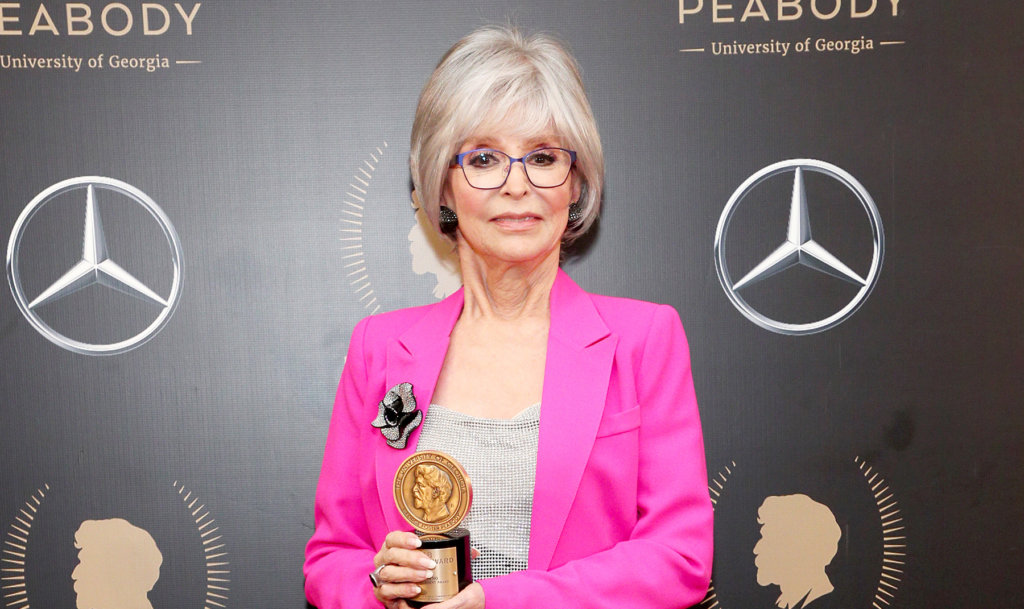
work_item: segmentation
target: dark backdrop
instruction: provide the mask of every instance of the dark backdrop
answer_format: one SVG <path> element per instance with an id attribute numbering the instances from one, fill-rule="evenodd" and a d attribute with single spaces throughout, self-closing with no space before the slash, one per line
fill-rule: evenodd
<path id="1" fill-rule="evenodd" d="M 140 2 L 123 3 L 133 14 L 131 31 L 116 37 L 103 28 L 104 2 L 90 2 L 92 33 L 69 35 L 65 3 L 44 2 L 46 15 L 31 35 L 41 4 L 32 0 L 4 5 L 0 51 L 0 237 L 9 244 L 19 217 L 39 193 L 65 179 L 99 175 L 138 187 L 165 212 L 180 239 L 182 291 L 167 325 L 136 349 L 107 357 L 73 352 L 46 340 L 20 311 L 10 290 L 0 296 L 0 509 L 7 571 L 26 580 L 4 580 L 9 606 L 67 607 L 73 602 L 74 532 L 85 519 L 122 518 L 149 532 L 164 555 L 164 569 L 150 597 L 156 607 L 303 607 L 301 566 L 330 409 L 351 328 L 364 314 L 433 301 L 437 279 L 415 267 L 408 237 L 417 222 L 408 194 L 408 135 L 417 94 L 443 50 L 476 26 L 496 22 L 555 32 L 571 46 L 581 65 L 608 156 L 604 215 L 591 245 L 566 263 L 569 274 L 591 291 L 669 303 L 678 309 L 690 338 L 716 512 L 715 587 L 705 606 L 772 608 L 779 588 L 758 585 L 752 549 L 758 538 L 757 509 L 768 496 L 803 494 L 828 507 L 844 533 L 827 573 L 836 589 L 810 607 L 1020 606 L 1022 462 L 1024 217 L 1020 206 L 1024 96 L 1021 2 L 937 2 L 874 0 L 803 3 L 779 16 L 777 0 L 651 2 L 202 2 L 188 28 L 171 1 L 166 33 L 145 35 Z M 715 270 L 714 235 L 726 204 L 743 181 L 766 166 L 789 159 L 817 159 L 850 173 L 874 199 L 884 228 L 884 259 L 875 288 L 856 312 L 831 330 L 802 336 L 775 333 L 748 321 L 730 302 Z M 47 201 L 19 233 L 19 278 L 31 300 L 81 258 L 84 189 Z M 164 298 L 170 293 L 170 247 L 151 215 L 117 191 L 96 191 L 110 257 Z M 162 308 L 95 285 L 34 311 L 53 328 L 86 344 L 116 342 L 143 330 Z M 724 255 L 736 280 L 785 239 L 793 173 L 768 181 L 735 208 Z M 807 202 L 814 238 L 863 277 L 870 265 L 871 229 L 855 197 L 826 175 L 807 175 Z M 780 320 L 806 322 L 827 317 L 851 299 L 857 289 L 801 265 L 741 292 L 753 307 Z M 788 53 L 720 54 L 748 43 L 790 43 Z M 83 59 L 82 69 L 22 67 L 38 57 Z M 819 40 L 872 43 L 860 52 L 818 50 Z M 153 58 L 154 69 L 112 67 L 112 56 Z M 106 13 L 110 30 L 128 26 L 122 8 Z M 150 7 L 150 30 L 160 30 L 162 15 Z"/>

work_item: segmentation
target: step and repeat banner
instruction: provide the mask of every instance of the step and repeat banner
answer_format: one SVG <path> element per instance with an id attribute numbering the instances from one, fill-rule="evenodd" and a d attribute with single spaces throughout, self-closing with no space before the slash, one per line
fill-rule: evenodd
<path id="1" fill-rule="evenodd" d="M 457 268 L 410 198 L 408 139 L 417 95 L 440 55 L 459 37 L 486 23 L 508 23 L 558 34 L 578 56 L 607 151 L 607 189 L 601 223 L 564 268 L 589 291 L 669 303 L 679 311 L 690 338 L 716 519 L 714 576 L 705 609 L 1024 607 L 1018 575 L 1023 569 L 1024 432 L 1024 143 L 1024 3 L 896 0 L 661 0 L 610 2 L 34 1 L 0 2 L 0 228 L 8 287 L 0 296 L 0 601 L 6 607 L 304 608 L 301 567 L 333 396 L 353 325 L 365 315 L 438 300 L 459 287 Z"/>

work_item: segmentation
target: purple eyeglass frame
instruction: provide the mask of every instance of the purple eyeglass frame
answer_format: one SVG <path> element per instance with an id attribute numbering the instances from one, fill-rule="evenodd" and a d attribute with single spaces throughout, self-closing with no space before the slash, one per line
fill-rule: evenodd
<path id="1" fill-rule="evenodd" d="M 533 150 L 518 158 L 511 157 L 508 153 L 494 148 L 481 148 L 469 150 L 465 152 L 454 155 L 449 168 L 459 167 L 463 172 L 465 177 L 465 169 L 463 163 L 464 158 L 468 155 L 476 152 L 485 151 L 489 151 L 498 152 L 506 156 L 510 159 L 505 178 L 501 183 L 496 186 L 487 188 L 482 188 L 474 186 L 469 180 L 468 176 L 465 178 L 471 187 L 483 190 L 492 190 L 500 188 L 506 183 L 514 163 L 519 162 L 523 164 L 525 174 L 528 180 L 534 187 L 541 188 L 555 188 L 565 183 L 572 168 L 575 164 L 577 159 L 577 153 L 573 150 L 557 147 L 548 146 Z M 569 153 L 570 157 L 570 172 L 567 172 L 566 176 L 561 183 L 551 186 L 540 186 L 534 183 L 525 164 L 524 159 L 541 150 L 560 150 Z"/>

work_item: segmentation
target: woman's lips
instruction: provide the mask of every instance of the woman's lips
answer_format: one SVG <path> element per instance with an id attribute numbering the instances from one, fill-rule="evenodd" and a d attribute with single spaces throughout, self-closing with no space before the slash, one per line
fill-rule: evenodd
<path id="1" fill-rule="evenodd" d="M 530 227 L 536 223 L 540 222 L 540 216 L 529 214 L 504 214 L 494 218 L 491 221 L 503 227 L 515 229 L 517 228 L 521 229 Z"/>

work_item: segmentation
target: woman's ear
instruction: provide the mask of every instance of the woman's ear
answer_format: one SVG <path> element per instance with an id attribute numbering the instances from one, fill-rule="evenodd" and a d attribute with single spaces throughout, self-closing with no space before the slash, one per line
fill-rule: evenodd
<path id="1" fill-rule="evenodd" d="M 571 171 L 572 191 L 570 202 L 576 203 L 580 202 L 580 198 L 582 193 L 583 182 L 576 167 L 574 166 Z"/>
<path id="2" fill-rule="evenodd" d="M 454 202 L 454 198 L 449 181 L 445 179 L 440 195 L 439 202 L 439 206 L 445 206 L 457 212 Z"/>

